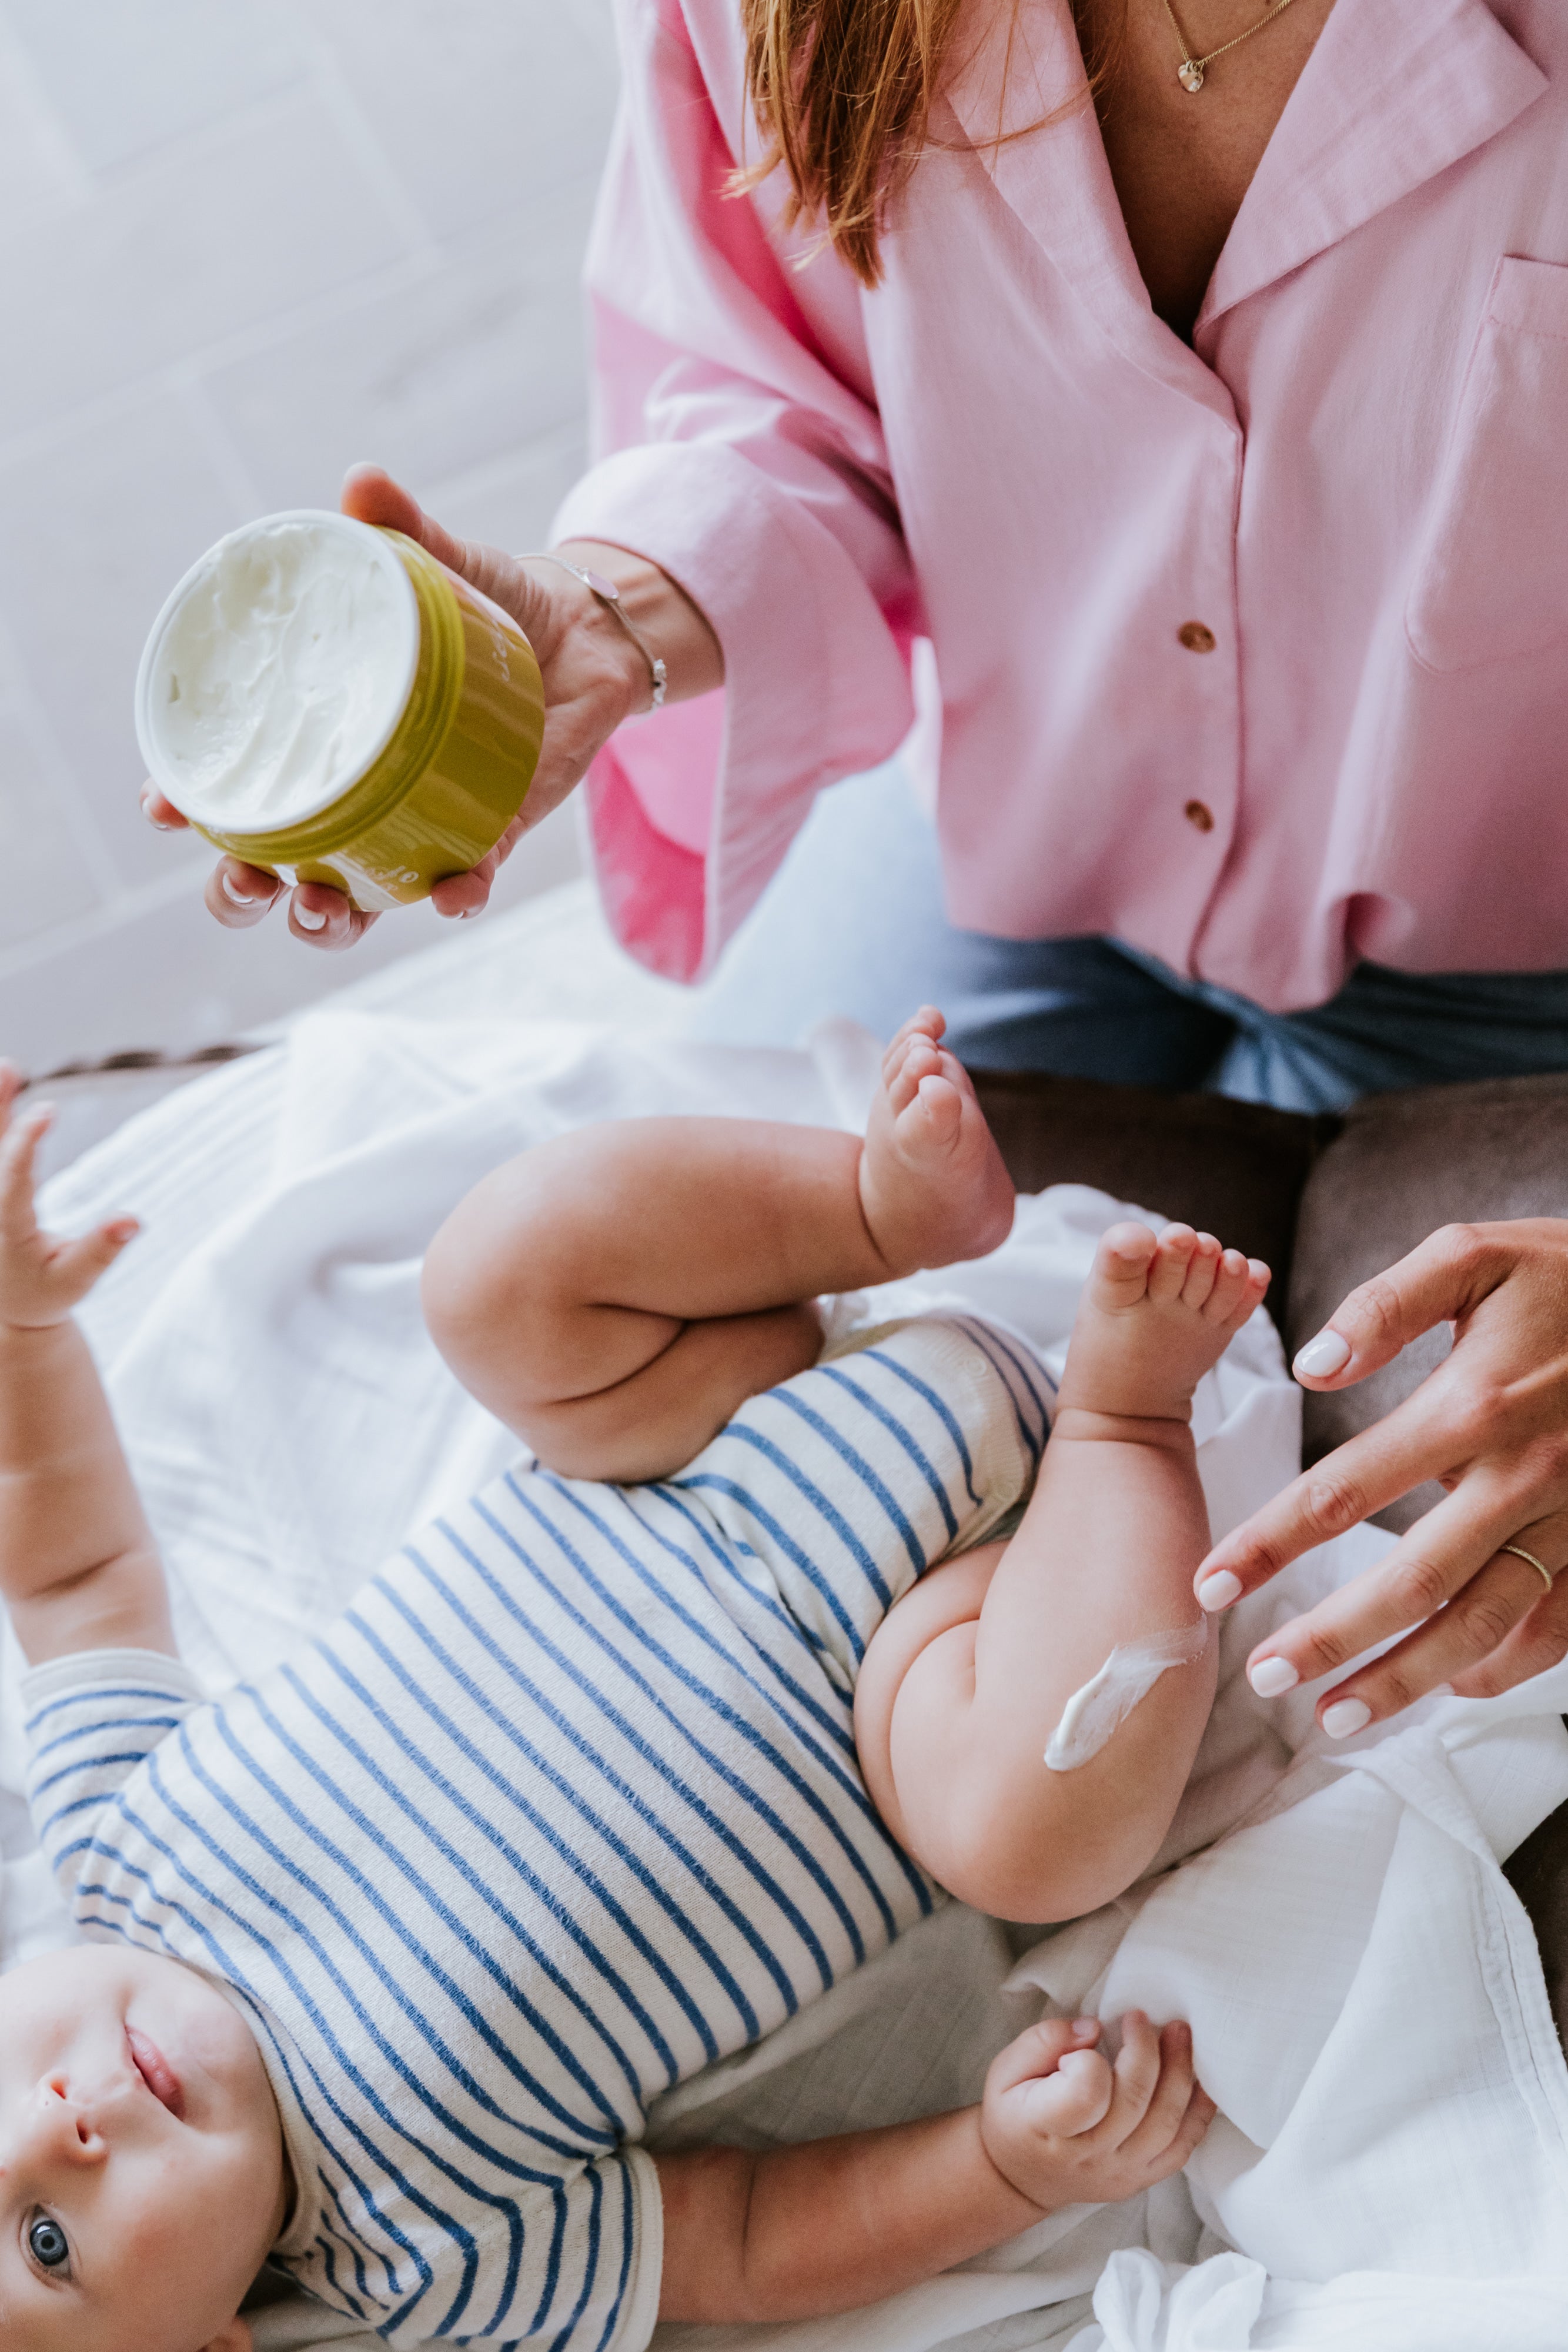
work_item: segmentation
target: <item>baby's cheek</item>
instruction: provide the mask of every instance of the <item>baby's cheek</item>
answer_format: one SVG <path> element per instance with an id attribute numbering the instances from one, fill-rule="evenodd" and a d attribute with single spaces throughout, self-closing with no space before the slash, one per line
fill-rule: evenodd
<path id="1" fill-rule="evenodd" d="M 214 2149 L 204 2136 L 192 2135 L 190 2147 L 165 2151 L 149 2164 L 132 2210 L 127 2214 L 126 2251 L 120 2275 L 154 2286 L 157 2299 L 146 2306 L 163 2332 L 174 2328 L 176 2305 L 182 2316 L 178 2335 L 202 2344 L 232 2318 L 267 2250 L 273 2200 L 257 2195 L 257 2166 L 246 2150 L 225 2145 Z"/>

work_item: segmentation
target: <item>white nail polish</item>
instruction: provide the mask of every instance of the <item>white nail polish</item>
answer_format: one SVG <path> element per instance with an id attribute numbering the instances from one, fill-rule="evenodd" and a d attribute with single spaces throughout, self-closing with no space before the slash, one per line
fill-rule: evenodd
<path id="1" fill-rule="evenodd" d="M 328 919 L 325 915 L 314 910 L 303 908 L 297 906 L 294 910 L 294 920 L 306 930 L 315 932 L 324 928 Z"/>
<path id="2" fill-rule="evenodd" d="M 1330 1738 L 1337 1740 L 1354 1736 L 1364 1728 L 1371 1720 L 1371 1707 L 1360 1698 L 1348 1698 L 1334 1703 L 1326 1709 L 1322 1719 L 1323 1730 Z"/>
<path id="3" fill-rule="evenodd" d="M 247 908 L 256 903 L 253 898 L 240 890 L 230 875 L 225 872 L 221 877 L 221 887 L 225 897 L 235 905 Z"/>
<path id="4" fill-rule="evenodd" d="M 1293 1369 L 1297 1374 L 1308 1377 L 1328 1377 L 1339 1371 L 1349 1360 L 1353 1351 L 1350 1343 L 1341 1335 L 1331 1328 L 1321 1332 L 1299 1351 L 1294 1360 Z"/>
<path id="5" fill-rule="evenodd" d="M 1201 1608 L 1209 1613 L 1227 1608 L 1240 1597 L 1243 1589 L 1239 1580 L 1231 1571 L 1217 1571 L 1202 1580 L 1196 1589 L 1196 1597 Z"/>
<path id="6" fill-rule="evenodd" d="M 1451 1696 L 1457 1696 L 1454 1685 L 1450 1682 L 1444 1682 L 1434 1686 L 1427 1696 L 1433 1698 Z"/>
<path id="7" fill-rule="evenodd" d="M 1249 1670 L 1249 1680 L 1255 1694 L 1263 1698 L 1277 1697 L 1297 1686 L 1300 1680 L 1298 1670 L 1287 1660 L 1278 1655 L 1262 1659 Z"/>

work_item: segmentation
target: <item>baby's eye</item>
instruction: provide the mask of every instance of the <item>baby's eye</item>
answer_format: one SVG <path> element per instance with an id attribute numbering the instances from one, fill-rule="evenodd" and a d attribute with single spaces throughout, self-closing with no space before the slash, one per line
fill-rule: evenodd
<path id="1" fill-rule="evenodd" d="M 47 2216 L 40 2215 L 33 2220 L 28 2230 L 28 2245 L 34 2259 L 46 2270 L 57 2270 L 68 2262 L 69 2245 L 65 2232 L 57 2221 Z"/>

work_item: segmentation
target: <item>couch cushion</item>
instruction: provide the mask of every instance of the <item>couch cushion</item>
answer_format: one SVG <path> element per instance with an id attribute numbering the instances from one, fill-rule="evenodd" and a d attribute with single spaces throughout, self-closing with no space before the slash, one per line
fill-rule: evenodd
<path id="1" fill-rule="evenodd" d="M 1568 2049 L 1568 1803 L 1547 1818 L 1505 1864 L 1505 1873 L 1530 1915 L 1538 1940 L 1557 2031 Z"/>
<path id="2" fill-rule="evenodd" d="M 976 1072 L 976 1087 L 1018 1189 L 1032 1192 L 1058 1182 L 1082 1182 L 1219 1235 L 1226 1243 L 1268 1261 L 1275 1274 L 1269 1302 L 1283 1327 L 1297 1204 L 1315 1159 L 1338 1130 L 1338 1119 L 1310 1118 L 1213 1096 L 1138 1088 L 1033 1074 Z"/>
<path id="3" fill-rule="evenodd" d="M 1568 1077 L 1549 1076 L 1419 1089 L 1364 1099 L 1345 1115 L 1339 1137 L 1317 1155 L 1301 1198 L 1285 1323 L 1287 1344 L 1292 1351 L 1320 1328 L 1350 1288 L 1394 1264 L 1445 1223 L 1568 1214 Z M 1304 1457 L 1310 1463 L 1394 1409 L 1447 1354 L 1450 1337 L 1444 1326 L 1406 1349 L 1397 1361 L 1342 1393 L 1307 1396 L 1304 1424 Z M 1441 1488 L 1429 1483 L 1378 1516 L 1380 1525 L 1403 1528 L 1441 1498 Z"/>

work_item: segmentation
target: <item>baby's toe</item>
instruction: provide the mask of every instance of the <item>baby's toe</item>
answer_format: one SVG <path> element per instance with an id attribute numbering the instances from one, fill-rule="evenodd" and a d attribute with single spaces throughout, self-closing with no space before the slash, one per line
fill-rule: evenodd
<path id="1" fill-rule="evenodd" d="M 1166 1226 L 1160 1234 L 1148 1277 L 1149 1297 L 1161 1305 L 1173 1303 L 1181 1297 L 1198 1243 L 1198 1235 L 1189 1225 L 1176 1223 Z"/>
<path id="2" fill-rule="evenodd" d="M 1218 1261 L 1212 1287 L 1203 1310 L 1207 1319 L 1218 1322 L 1228 1321 L 1237 1314 L 1246 1297 L 1250 1279 L 1248 1261 L 1238 1250 L 1227 1248 Z"/>
<path id="3" fill-rule="evenodd" d="M 896 1064 L 885 1082 L 888 1099 L 895 1115 L 903 1112 L 915 1099 L 923 1078 L 939 1073 L 943 1057 L 929 1039 L 922 1035 L 912 1035 L 903 1043 Z"/>
<path id="4" fill-rule="evenodd" d="M 912 1098 L 897 1121 L 900 1139 L 906 1148 L 916 1152 L 948 1150 L 957 1138 L 963 1113 L 963 1098 L 955 1085 L 938 1071 L 929 1070 L 921 1075 Z"/>
<path id="5" fill-rule="evenodd" d="M 894 1070 L 901 1061 L 905 1048 L 913 1037 L 921 1036 L 929 1042 L 940 1038 L 946 1025 L 943 1014 L 934 1006 L 923 1006 L 900 1027 L 884 1053 L 883 1069 L 884 1081 L 889 1080 Z"/>
<path id="6" fill-rule="evenodd" d="M 1098 1245 L 1091 1275 L 1091 1289 L 1105 1295 L 1103 1303 L 1119 1307 L 1129 1306 L 1146 1294 L 1149 1267 L 1157 1249 L 1156 1235 L 1146 1226 L 1127 1220 L 1105 1231 Z"/>
<path id="7" fill-rule="evenodd" d="M 1196 1243 L 1179 1296 L 1182 1305 L 1196 1311 L 1203 1311 L 1212 1295 L 1223 1256 L 1222 1246 L 1216 1236 L 1200 1231 L 1197 1235 Z"/>

